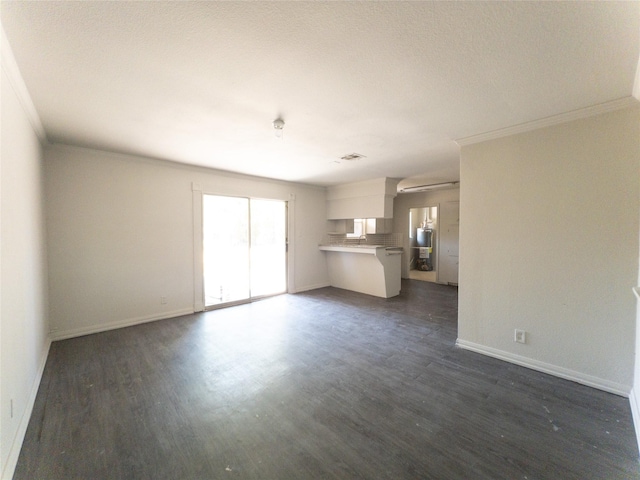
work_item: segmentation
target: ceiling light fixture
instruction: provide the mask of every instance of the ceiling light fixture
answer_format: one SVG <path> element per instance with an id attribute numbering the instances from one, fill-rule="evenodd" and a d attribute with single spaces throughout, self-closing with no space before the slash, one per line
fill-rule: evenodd
<path id="1" fill-rule="evenodd" d="M 280 139 L 283 137 L 283 129 L 285 124 L 283 120 L 279 118 L 273 121 L 273 126 L 275 130 L 275 136 Z"/>
<path id="2" fill-rule="evenodd" d="M 355 153 L 348 154 L 341 157 L 340 158 L 341 160 L 348 161 L 353 161 L 358 160 L 363 158 L 367 158 L 364 155 L 360 154 L 353 152 Z"/>
<path id="3" fill-rule="evenodd" d="M 405 193 L 415 192 L 419 192 L 437 189 L 453 187 L 459 185 L 460 181 L 453 181 L 455 182 L 437 183 L 439 184 L 422 185 L 404 188 L 399 191 Z"/>

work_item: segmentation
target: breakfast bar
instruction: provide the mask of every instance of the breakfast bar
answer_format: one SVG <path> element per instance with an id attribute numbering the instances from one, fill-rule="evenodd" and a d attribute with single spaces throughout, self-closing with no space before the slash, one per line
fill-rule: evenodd
<path id="1" fill-rule="evenodd" d="M 396 297 L 400 293 L 401 281 L 401 256 L 403 251 L 402 247 L 387 247 L 380 245 L 322 245 L 318 248 L 326 253 L 329 277 L 331 286 L 385 298 Z"/>

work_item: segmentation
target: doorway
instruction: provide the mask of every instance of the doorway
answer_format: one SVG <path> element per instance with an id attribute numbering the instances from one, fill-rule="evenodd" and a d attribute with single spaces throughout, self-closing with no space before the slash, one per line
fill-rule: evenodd
<path id="1" fill-rule="evenodd" d="M 249 302 L 254 299 L 286 292 L 287 205 L 284 201 L 210 195 L 203 195 L 203 230 L 204 302 L 205 309 L 209 309 Z"/>
<path id="2" fill-rule="evenodd" d="M 409 239 L 410 243 L 409 264 L 409 278 L 415 280 L 434 282 L 438 281 L 437 247 L 438 231 L 438 206 L 426 206 L 422 207 L 411 208 L 409 212 Z"/>

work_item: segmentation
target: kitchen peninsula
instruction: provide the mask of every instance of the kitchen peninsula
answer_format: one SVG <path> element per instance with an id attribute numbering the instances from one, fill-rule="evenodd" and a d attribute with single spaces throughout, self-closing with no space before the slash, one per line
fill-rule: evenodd
<path id="1" fill-rule="evenodd" d="M 328 271 L 331 286 L 385 298 L 396 296 L 400 293 L 401 279 L 401 263 L 402 247 L 387 247 L 380 245 L 366 245 L 321 245 L 320 250 L 326 252 Z"/>

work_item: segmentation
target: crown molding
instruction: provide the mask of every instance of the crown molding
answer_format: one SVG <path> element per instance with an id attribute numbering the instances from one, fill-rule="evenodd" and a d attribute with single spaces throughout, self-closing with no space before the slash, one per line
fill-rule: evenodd
<path id="1" fill-rule="evenodd" d="M 10 84 L 16 95 L 34 131 L 41 143 L 46 144 L 48 141 L 45 130 L 27 88 L 19 69 L 4 30 L 0 23 L 1 37 L 0 41 L 1 55 L 1 68 L 6 74 Z"/>
<path id="2" fill-rule="evenodd" d="M 639 102 L 633 96 L 629 96 L 600 104 L 544 118 L 500 129 L 458 139 L 455 140 L 459 146 L 464 146 L 495 139 L 556 125 L 622 109 L 637 105 Z"/>

